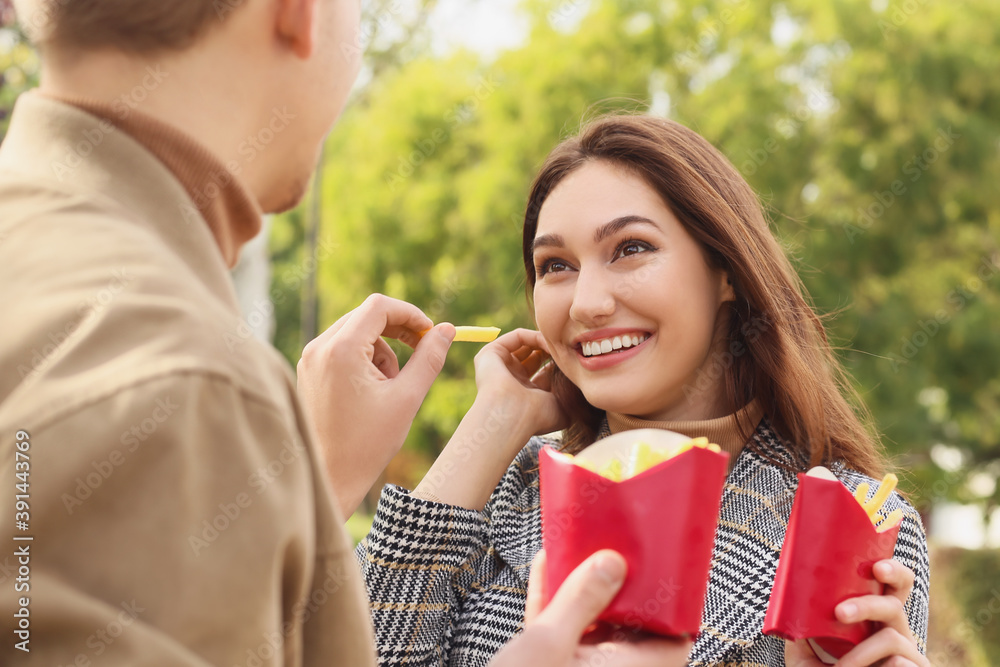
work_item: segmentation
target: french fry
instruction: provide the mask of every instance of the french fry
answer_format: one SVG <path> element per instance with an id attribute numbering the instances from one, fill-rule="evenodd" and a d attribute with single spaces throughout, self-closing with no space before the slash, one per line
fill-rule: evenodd
<path id="1" fill-rule="evenodd" d="M 902 517 L 902 512 L 898 509 L 893 510 L 887 516 L 883 514 L 882 509 L 889 496 L 896 487 L 898 480 L 896 476 L 890 473 L 885 476 L 871 500 L 866 499 L 871 486 L 867 483 L 860 483 L 854 493 L 855 498 L 865 511 L 873 524 L 881 523 L 880 532 L 887 530 L 898 522 Z"/>
<path id="2" fill-rule="evenodd" d="M 630 451 L 626 468 L 624 473 L 626 477 L 630 477 L 650 467 L 653 463 L 654 454 L 647 443 L 643 442 L 637 442 L 632 447 Z"/>
<path id="3" fill-rule="evenodd" d="M 897 477 L 894 474 L 890 473 L 883 478 L 882 482 L 872 499 L 863 505 L 870 518 L 873 517 L 881 508 L 898 483 Z"/>
<path id="4" fill-rule="evenodd" d="M 452 342 L 475 342 L 486 343 L 491 342 L 496 339 L 502 329 L 498 327 L 460 326 L 456 326 L 456 335 Z M 421 339 L 431 329 L 426 329 L 417 333 Z"/>
<path id="5" fill-rule="evenodd" d="M 904 517 L 901 509 L 897 508 L 890 512 L 878 529 L 878 532 L 884 532 L 890 529 Z"/>
<path id="6" fill-rule="evenodd" d="M 501 330 L 499 327 L 458 326 L 456 326 L 456 336 L 454 341 L 459 342 L 483 342 L 481 343 L 491 342 L 496 339 Z"/>
<path id="7" fill-rule="evenodd" d="M 895 525 L 902 516 L 902 512 L 898 509 L 894 510 L 886 516 L 881 511 L 885 502 L 896 486 L 898 480 L 894 474 L 887 474 L 871 500 L 866 499 L 871 486 L 867 483 L 860 483 L 853 495 L 855 499 L 866 513 L 873 525 L 882 522 L 878 532 L 883 532 Z M 839 481 L 835 475 L 828 469 L 820 465 L 809 470 L 807 475 L 835 481 Z"/>
<path id="8" fill-rule="evenodd" d="M 867 503 L 867 496 L 869 489 L 869 484 L 866 482 L 864 482 L 859 484 L 855 492 L 854 496 L 857 501 L 863 506 Z"/>
<path id="9" fill-rule="evenodd" d="M 615 458 L 598 467 L 595 463 L 584 458 L 574 457 L 570 454 L 576 464 L 586 468 L 613 481 L 621 481 L 639 474 L 662 462 L 679 455 L 695 447 L 707 449 L 717 453 L 721 452 L 719 445 L 709 442 L 708 438 L 699 437 L 680 444 L 672 449 L 654 448 L 647 443 L 642 441 L 633 443 L 624 459 L 624 465 L 622 458 Z"/>

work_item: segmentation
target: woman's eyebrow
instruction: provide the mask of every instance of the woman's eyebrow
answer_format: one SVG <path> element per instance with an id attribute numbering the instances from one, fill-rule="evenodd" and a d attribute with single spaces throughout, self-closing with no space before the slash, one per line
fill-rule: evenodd
<path id="1" fill-rule="evenodd" d="M 565 243 L 563 237 L 557 234 L 545 234 L 535 238 L 532 243 L 532 254 L 538 249 L 544 247 L 564 247 Z"/>
<path id="2" fill-rule="evenodd" d="M 607 238 L 627 227 L 634 224 L 638 224 L 651 225 L 658 228 L 655 222 L 645 217 L 637 215 L 625 215 L 617 218 L 601 226 L 595 231 L 594 238 L 594 243 L 598 244 Z"/>
<path id="3" fill-rule="evenodd" d="M 637 224 L 649 225 L 659 228 L 655 222 L 645 217 L 637 215 L 626 215 L 614 219 L 602 225 L 595 231 L 594 242 L 599 243 L 630 225 Z M 535 238 L 532 243 L 532 253 L 543 247 L 565 247 L 565 242 L 562 236 L 558 234 L 545 234 Z"/>

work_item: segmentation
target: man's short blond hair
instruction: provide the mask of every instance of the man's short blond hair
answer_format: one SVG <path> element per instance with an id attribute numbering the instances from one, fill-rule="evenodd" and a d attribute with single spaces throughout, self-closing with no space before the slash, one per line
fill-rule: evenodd
<path id="1" fill-rule="evenodd" d="M 213 25 L 219 23 L 247 0 L 14 0 L 15 9 L 20 23 L 30 39 L 38 45 L 44 47 L 49 44 L 85 48 L 111 47 L 127 51 L 140 52 L 183 49 L 188 46 Z"/>

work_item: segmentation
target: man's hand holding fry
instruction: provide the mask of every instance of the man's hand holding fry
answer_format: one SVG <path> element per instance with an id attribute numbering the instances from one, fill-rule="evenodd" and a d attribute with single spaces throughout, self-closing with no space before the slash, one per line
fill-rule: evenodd
<path id="1" fill-rule="evenodd" d="M 307 345 L 298 364 L 298 392 L 313 423 L 327 459 L 327 468 L 344 517 L 350 516 L 377 478 L 402 446 L 416 413 L 434 380 L 443 367 L 455 330 L 449 323 L 432 327 L 432 322 L 416 306 L 381 295 L 372 295 L 358 308 L 345 315 Z M 403 369 L 383 336 L 398 339 L 416 349 Z M 428 335 L 419 335 L 429 329 Z"/>

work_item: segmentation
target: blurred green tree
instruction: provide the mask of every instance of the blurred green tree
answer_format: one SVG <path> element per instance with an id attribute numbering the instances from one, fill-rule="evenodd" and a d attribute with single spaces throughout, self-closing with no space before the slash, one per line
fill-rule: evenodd
<path id="1" fill-rule="evenodd" d="M 818 310 L 831 315 L 828 330 L 876 419 L 890 453 L 907 473 L 904 486 L 923 507 L 936 496 L 995 503 L 1000 443 L 1000 346 L 993 328 L 998 310 L 1000 207 L 1000 82 L 996 78 L 1000 57 L 993 26 L 1000 24 L 1000 5 L 990 0 L 969 0 L 960 11 L 922 2 L 712 0 L 664 3 L 657 0 L 528 0 L 531 33 L 524 45 L 489 61 L 468 52 L 413 57 L 372 80 L 329 139 L 322 189 L 324 220 L 321 240 L 331 251 L 319 268 L 320 323 L 325 326 L 375 291 L 410 300 L 436 319 L 509 328 L 532 325 L 523 295 L 519 226 L 530 179 L 549 149 L 598 111 L 618 109 L 668 115 L 696 129 L 731 158 L 771 210 L 775 231 L 793 258 Z M 472 347 L 455 346 L 442 377 L 432 390 L 407 443 L 412 469 L 391 471 L 398 482 L 412 484 L 448 437 L 474 396 Z M 934 464 L 930 453 L 943 447 L 962 454 L 951 471 Z M 288 336 L 278 343 L 293 362 L 299 353 Z"/>

